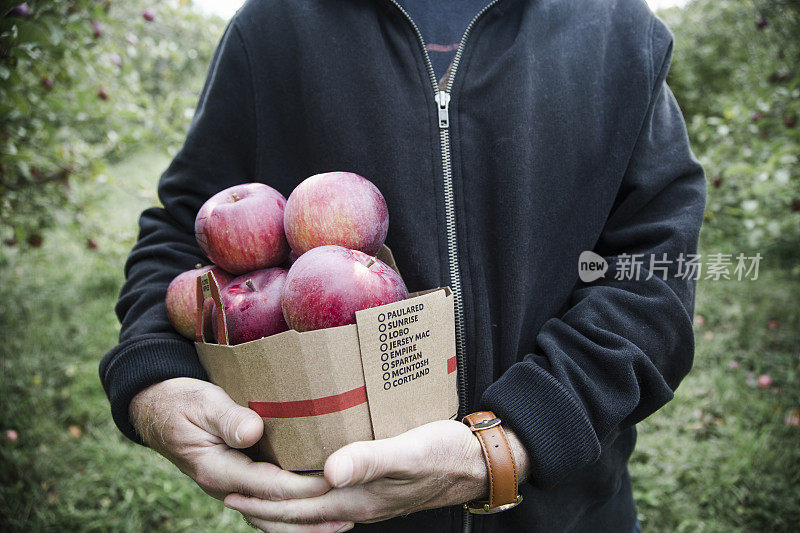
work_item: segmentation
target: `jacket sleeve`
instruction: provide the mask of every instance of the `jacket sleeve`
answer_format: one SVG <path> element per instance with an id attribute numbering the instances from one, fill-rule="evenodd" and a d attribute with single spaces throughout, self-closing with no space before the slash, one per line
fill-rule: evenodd
<path id="1" fill-rule="evenodd" d="M 671 54 L 671 35 L 660 53 L 654 54 L 654 82 L 649 107 L 612 209 L 594 251 L 613 265 L 622 254 L 644 254 L 639 279 L 616 279 L 611 265 L 605 278 L 576 285 L 563 315 L 547 320 L 536 337 L 536 350 L 511 367 L 482 395 L 481 404 L 490 409 L 513 428 L 525 445 L 531 457 L 531 482 L 542 488 L 554 485 L 571 472 L 597 460 L 604 446 L 611 443 L 620 431 L 646 418 L 671 399 L 674 391 L 691 368 L 694 350 L 692 322 L 695 282 L 677 275 L 678 257 L 695 253 L 705 204 L 706 185 L 702 168 L 691 152 L 681 111 L 665 81 Z M 650 256 L 671 261 L 665 281 L 662 271 L 650 272 Z"/>
<path id="2" fill-rule="evenodd" d="M 244 42 L 234 19 L 226 30 L 216 51 L 192 122 L 183 146 L 161 178 L 158 190 L 162 207 L 155 207 L 142 212 L 138 241 L 129 256 L 125 268 L 126 280 L 116 307 L 116 313 L 122 325 L 118 345 L 104 356 L 100 364 L 100 378 L 110 401 L 113 418 L 121 431 L 136 443 L 140 441 L 128 418 L 128 407 L 133 396 L 153 383 L 176 377 L 207 379 L 191 342 L 175 333 L 169 322 L 164 302 L 167 286 L 176 275 L 201 263 L 209 263 L 200 250 L 194 235 L 194 219 L 203 202 L 215 193 L 232 185 L 255 180 L 256 152 L 255 97 Z"/>

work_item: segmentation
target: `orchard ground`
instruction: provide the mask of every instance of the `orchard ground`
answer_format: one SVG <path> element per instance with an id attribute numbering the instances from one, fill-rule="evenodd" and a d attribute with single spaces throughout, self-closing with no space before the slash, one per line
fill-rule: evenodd
<path id="1" fill-rule="evenodd" d="M 166 155 L 145 151 L 105 171 L 105 193 L 85 210 L 82 234 L 57 228 L 44 234 L 42 247 L 22 252 L 5 246 L 0 255 L 0 315 L 2 379 L 0 383 L 0 522 L 4 531 L 251 531 L 237 514 L 206 495 L 188 478 L 154 452 L 126 441 L 113 425 L 96 369 L 101 355 L 113 345 L 120 328 L 111 310 L 123 279 L 122 263 L 136 236 L 135 218 L 143 208 L 156 204 L 155 181 L 168 162 Z M 639 442 L 631 466 L 640 518 L 646 531 L 796 531 L 800 526 L 800 503 L 796 492 L 800 477 L 800 359 L 799 272 L 772 264 L 767 254 L 757 281 L 701 281 L 697 297 L 697 351 L 695 365 L 670 404 L 639 425 Z"/>

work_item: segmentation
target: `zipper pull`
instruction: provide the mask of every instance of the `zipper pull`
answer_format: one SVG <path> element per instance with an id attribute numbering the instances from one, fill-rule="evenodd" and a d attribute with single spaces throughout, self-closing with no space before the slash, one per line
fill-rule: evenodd
<path id="1" fill-rule="evenodd" d="M 437 104 L 439 126 L 441 129 L 445 129 L 449 128 L 449 110 L 450 94 L 445 91 L 438 91 L 435 97 Z"/>

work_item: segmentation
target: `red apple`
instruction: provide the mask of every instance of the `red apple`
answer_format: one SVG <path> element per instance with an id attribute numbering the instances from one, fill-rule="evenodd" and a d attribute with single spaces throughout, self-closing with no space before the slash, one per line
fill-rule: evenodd
<path id="1" fill-rule="evenodd" d="M 383 244 L 387 234 L 389 221 L 386 202 L 377 187 L 368 180 L 356 174 L 347 172 L 330 172 L 309 177 L 297 186 L 291 194 L 287 202 L 284 222 L 287 238 L 291 247 L 299 256 L 313 248 L 325 245 L 338 245 L 346 248 L 358 250 L 370 255 L 376 255 Z"/>
<path id="2" fill-rule="evenodd" d="M 408 299 L 408 292 L 400 276 L 382 261 L 361 252 L 333 245 L 325 245 L 310 250 L 298 258 L 289 271 L 283 295 L 282 307 L 284 316 L 289 327 L 301 332 L 350 324 L 354 324 L 356 311 Z"/>
<path id="3" fill-rule="evenodd" d="M 30 10 L 27 2 L 24 2 L 18 5 L 17 5 L 10 10 L 7 14 L 7 16 L 11 17 L 28 18 L 30 14 Z"/>
<path id="4" fill-rule="evenodd" d="M 167 289 L 166 298 L 166 307 L 169 320 L 176 331 L 185 337 L 195 340 L 197 313 L 196 278 L 205 272 L 212 271 L 221 291 L 231 281 L 232 276 L 220 268 L 213 265 L 209 265 L 184 272 L 174 278 Z M 204 305 L 204 331 L 207 338 L 211 338 L 211 311 L 213 303 L 209 298 Z"/>
<path id="5" fill-rule="evenodd" d="M 228 331 L 228 341 L 230 345 L 240 344 L 289 330 L 282 313 L 281 299 L 288 271 L 281 268 L 269 268 L 249 273 L 233 279 L 220 294 L 225 314 Z M 217 322 L 214 318 L 212 325 L 214 335 L 218 340 Z M 216 317 L 216 307 L 211 314 Z"/>
<path id="6" fill-rule="evenodd" d="M 120 55 L 115 52 L 111 52 L 113 53 L 109 54 L 109 59 L 111 63 L 117 67 L 121 67 L 122 65 L 122 59 Z"/>
<path id="7" fill-rule="evenodd" d="M 152 22 L 155 18 L 155 11 L 151 8 L 148 7 L 143 10 L 142 15 L 145 21 Z"/>
<path id="8" fill-rule="evenodd" d="M 765 388 L 769 388 L 772 384 L 772 379 L 769 375 L 765 374 L 758 376 L 758 387 L 763 389 Z"/>
<path id="9" fill-rule="evenodd" d="M 212 196 L 199 210 L 195 223 L 195 234 L 201 248 L 211 261 L 227 271 L 237 275 L 282 264 L 286 260 L 289 250 L 283 227 L 284 208 L 287 201 L 278 191 L 264 184 L 250 183 L 231 187 Z"/>

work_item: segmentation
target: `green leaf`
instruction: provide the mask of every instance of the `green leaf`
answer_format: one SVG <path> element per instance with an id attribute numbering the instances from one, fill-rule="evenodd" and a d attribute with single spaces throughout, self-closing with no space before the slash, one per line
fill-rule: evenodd
<path id="1" fill-rule="evenodd" d="M 50 38 L 48 34 L 39 22 L 34 20 L 20 20 L 16 25 L 18 32 L 16 39 L 25 43 L 36 43 L 48 45 L 51 44 Z"/>

